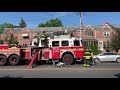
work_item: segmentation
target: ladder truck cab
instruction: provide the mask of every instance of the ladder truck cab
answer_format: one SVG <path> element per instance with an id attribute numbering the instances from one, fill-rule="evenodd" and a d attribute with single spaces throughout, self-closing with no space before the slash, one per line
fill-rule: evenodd
<path id="1" fill-rule="evenodd" d="M 42 47 L 41 42 L 41 40 L 37 38 L 33 38 L 32 43 L 32 51 L 35 53 L 32 53 L 32 57 L 33 55 L 31 62 L 28 67 L 32 67 L 33 62 L 36 60 L 40 61 L 41 60 L 47 60 L 45 61 L 50 60 L 54 61 L 57 60 L 63 62 L 67 65 L 71 65 L 72 64 L 76 61 L 79 60 L 83 60 L 84 52 L 85 47 L 83 45 L 82 47 L 81 39 L 73 37 L 71 37 L 68 35 L 62 35 L 58 36 L 54 36 L 54 38 L 52 38 L 48 37 L 47 40 L 48 40 L 47 43 L 48 43 L 47 47 Z"/>

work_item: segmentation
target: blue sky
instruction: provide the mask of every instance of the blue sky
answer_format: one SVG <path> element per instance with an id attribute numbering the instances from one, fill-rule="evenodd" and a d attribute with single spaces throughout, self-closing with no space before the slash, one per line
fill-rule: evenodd
<path id="1" fill-rule="evenodd" d="M 31 28 L 36 27 L 37 27 L 39 23 L 44 23 L 49 20 L 53 18 L 60 18 L 60 19 L 62 22 L 64 26 L 80 26 L 80 16 L 76 13 L 78 12 L 0 12 L 0 24 L 6 22 L 7 22 L 11 23 L 15 25 L 19 25 L 18 23 L 20 22 L 21 18 L 21 17 L 26 21 L 27 25 L 27 27 Z M 91 26 L 98 25 L 102 25 L 106 22 L 108 22 L 112 24 L 115 24 L 120 25 L 120 12 L 84 12 L 83 19 L 83 25 L 93 25 Z"/>

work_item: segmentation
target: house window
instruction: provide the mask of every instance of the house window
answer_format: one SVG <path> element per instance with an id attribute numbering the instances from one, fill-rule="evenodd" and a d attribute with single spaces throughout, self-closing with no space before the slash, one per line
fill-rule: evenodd
<path id="1" fill-rule="evenodd" d="M 29 34 L 22 34 L 21 36 L 25 39 L 29 39 Z"/>
<path id="2" fill-rule="evenodd" d="M 22 37 L 25 39 L 29 39 L 29 37 Z"/>
<path id="3" fill-rule="evenodd" d="M 88 41 L 88 48 L 90 45 L 90 41 Z"/>
<path id="4" fill-rule="evenodd" d="M 104 36 L 106 37 L 110 36 L 110 32 L 103 32 Z"/>
<path id="5" fill-rule="evenodd" d="M 86 36 L 91 37 L 89 36 L 93 36 L 93 32 L 86 32 Z"/>

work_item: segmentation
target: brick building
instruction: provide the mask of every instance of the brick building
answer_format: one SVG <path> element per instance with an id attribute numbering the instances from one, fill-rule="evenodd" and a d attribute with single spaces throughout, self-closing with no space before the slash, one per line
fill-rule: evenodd
<path id="1" fill-rule="evenodd" d="M 12 28 L 14 29 L 9 28 L 5 28 L 3 34 L 1 34 L 1 39 L 4 40 L 4 44 L 6 44 L 5 39 L 8 36 L 13 34 L 13 36 L 17 38 L 19 42 L 20 45 L 26 45 L 24 44 L 28 45 L 30 42 L 32 38 L 33 37 L 39 33 L 39 34 L 43 31 L 45 30 L 47 34 L 52 34 L 53 32 L 66 31 L 68 33 L 73 32 L 74 36 L 79 38 L 80 36 L 80 27 L 44 27 L 40 28 Z M 82 32 L 81 30 L 81 35 L 83 42 L 85 46 L 90 46 L 91 43 L 93 43 L 97 42 L 98 44 L 99 49 L 102 50 L 106 49 L 107 46 L 108 48 L 108 42 L 110 39 L 112 35 L 113 30 L 112 29 L 108 24 L 104 24 L 106 25 L 94 26 L 89 26 L 91 25 L 84 26 Z"/>
<path id="2" fill-rule="evenodd" d="M 112 38 L 113 31 L 111 27 L 107 24 L 104 25 L 91 27 L 90 25 L 89 25 L 85 27 L 83 27 L 83 30 L 81 32 L 82 36 L 82 40 L 83 40 L 85 46 L 90 46 L 93 41 L 93 43 L 97 42 L 98 46 L 98 47 L 100 50 L 104 50 L 109 48 L 109 43 L 111 36 Z M 80 30 L 79 30 L 75 32 L 74 31 L 74 35 L 77 37 L 80 37 Z"/>

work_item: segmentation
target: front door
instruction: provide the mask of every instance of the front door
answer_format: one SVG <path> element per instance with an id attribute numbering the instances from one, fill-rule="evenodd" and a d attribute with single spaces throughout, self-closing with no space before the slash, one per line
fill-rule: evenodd
<path id="1" fill-rule="evenodd" d="M 103 53 L 100 57 L 100 61 L 108 61 L 108 54 L 107 53 Z"/>
<path id="2" fill-rule="evenodd" d="M 99 41 L 99 45 L 98 45 L 101 51 L 102 49 L 103 51 L 103 41 Z"/>

